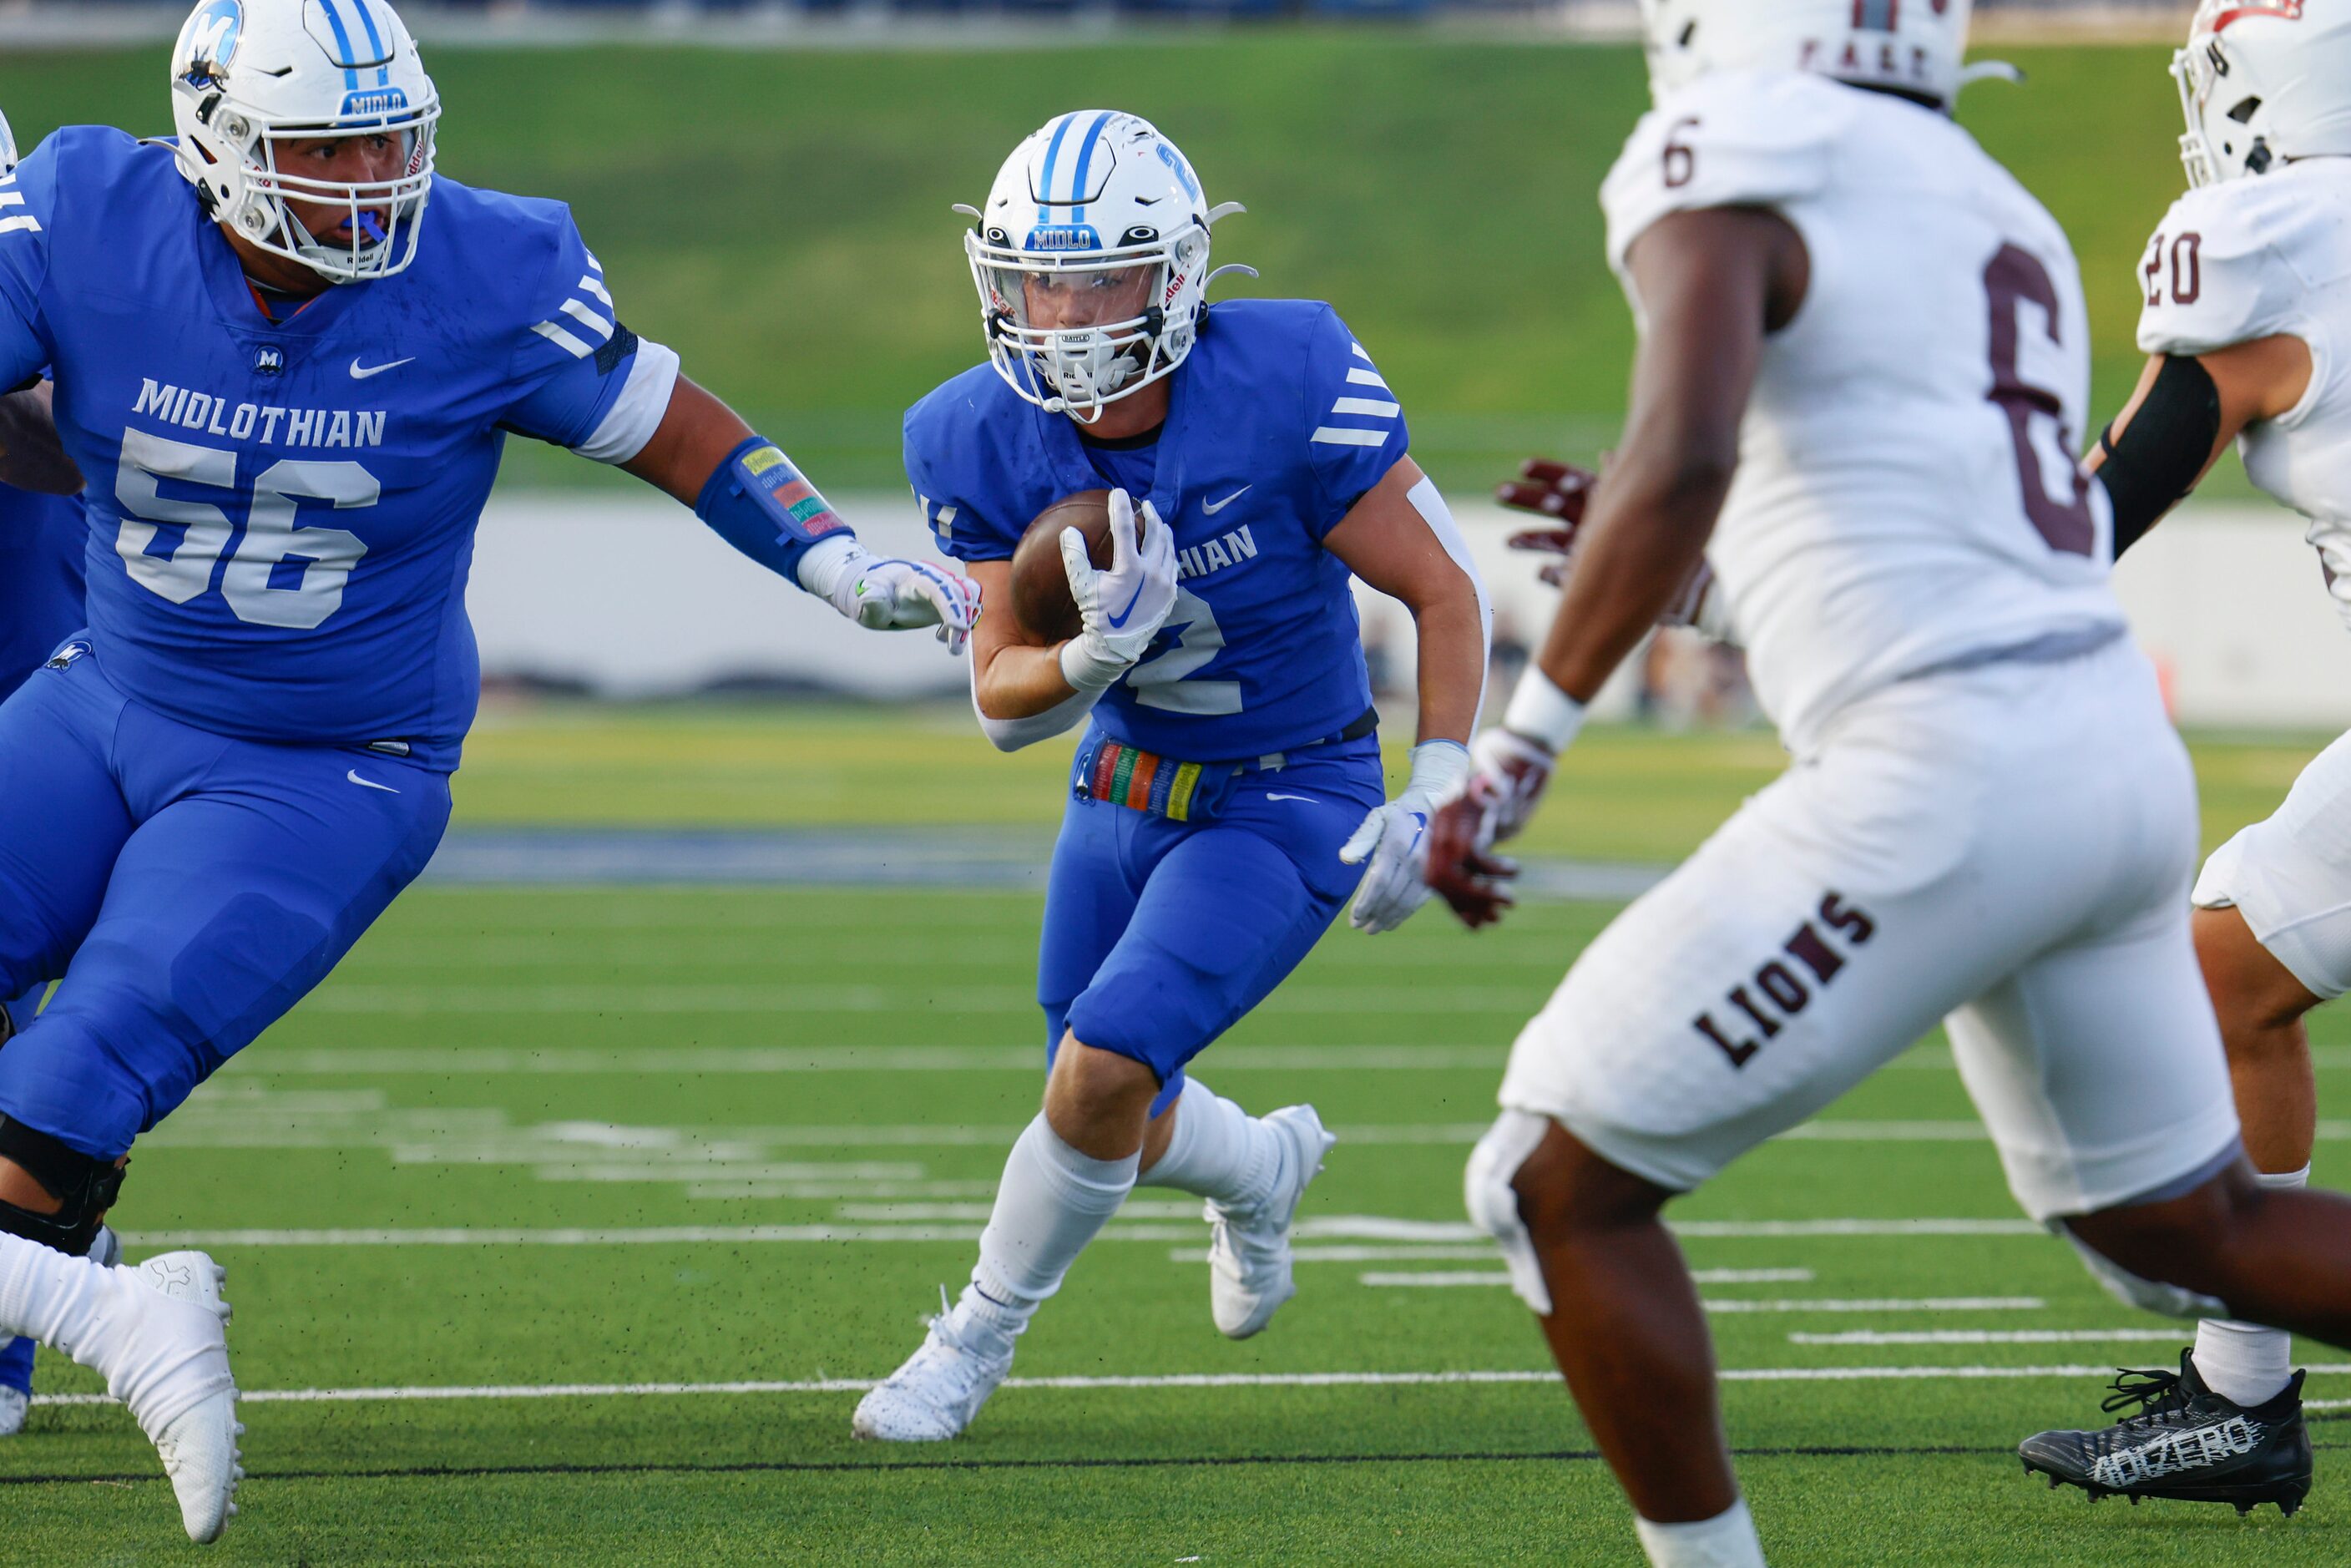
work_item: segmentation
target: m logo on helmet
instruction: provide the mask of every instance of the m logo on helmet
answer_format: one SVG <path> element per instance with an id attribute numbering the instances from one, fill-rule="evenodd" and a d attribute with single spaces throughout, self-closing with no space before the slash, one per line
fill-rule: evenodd
<path id="1" fill-rule="evenodd" d="M 213 0 L 189 22 L 189 80 L 199 83 L 218 74 L 232 62 L 240 38 L 244 19 L 241 0 Z"/>

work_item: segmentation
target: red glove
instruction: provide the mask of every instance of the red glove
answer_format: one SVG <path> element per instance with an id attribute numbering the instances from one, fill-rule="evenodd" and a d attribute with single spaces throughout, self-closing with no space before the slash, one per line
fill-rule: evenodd
<path id="1" fill-rule="evenodd" d="M 1585 469 L 1534 457 L 1522 464 L 1520 480 L 1498 486 L 1497 498 L 1504 506 L 1555 519 L 1556 527 L 1521 531 L 1510 537 L 1510 549 L 1555 556 L 1539 570 L 1540 579 L 1554 588 L 1563 588 L 1574 541 L 1598 476 Z"/>
<path id="2" fill-rule="evenodd" d="M 1514 862 L 1490 854 L 1487 807 L 1479 800 L 1483 780 L 1478 780 L 1465 796 L 1438 810 L 1429 831 L 1425 876 L 1430 887 L 1444 900 L 1466 926 L 1473 931 L 1499 922 L 1514 903 L 1510 884 L 1520 870 Z"/>
<path id="3" fill-rule="evenodd" d="M 1497 498 L 1504 506 L 1557 519 L 1558 527 L 1521 531 L 1509 538 L 1510 549 L 1555 557 L 1538 570 L 1539 579 L 1552 587 L 1563 589 L 1573 567 L 1572 554 L 1599 476 L 1582 467 L 1531 457 L 1521 466 L 1522 479 L 1498 486 Z M 1708 601 L 1715 580 L 1710 565 L 1702 558 L 1690 578 L 1657 618 L 1659 626 L 1695 626 L 1713 636 L 1724 634 L 1710 622 Z"/>

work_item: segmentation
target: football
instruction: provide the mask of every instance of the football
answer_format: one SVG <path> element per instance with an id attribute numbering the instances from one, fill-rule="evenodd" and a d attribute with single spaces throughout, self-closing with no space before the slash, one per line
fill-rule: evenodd
<path id="1" fill-rule="evenodd" d="M 1027 528 L 1013 554 L 1010 593 L 1012 618 L 1023 632 L 1040 643 L 1059 643 L 1079 634 L 1082 621 L 1071 594 L 1059 541 L 1062 530 L 1076 527 L 1087 541 L 1090 558 L 1097 568 L 1108 568 L 1113 559 L 1108 489 L 1079 492 L 1050 505 Z M 1144 521 L 1137 514 L 1137 540 L 1141 542 Z"/>

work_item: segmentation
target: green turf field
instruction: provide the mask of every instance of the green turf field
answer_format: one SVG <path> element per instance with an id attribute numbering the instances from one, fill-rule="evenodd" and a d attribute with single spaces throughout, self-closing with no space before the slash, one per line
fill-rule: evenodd
<path id="1" fill-rule="evenodd" d="M 980 358 L 977 316 L 951 203 L 978 201 L 1018 138 L 1055 112 L 1108 97 L 1152 117 L 1187 149 L 1216 197 L 1252 208 L 1219 229 L 1218 259 L 1258 265 L 1261 280 L 1226 278 L 1219 292 L 1323 298 L 1338 303 L 1411 412 L 1416 453 L 1449 487 L 1479 490 L 1538 447 L 1586 457 L 1609 442 L 1621 409 L 1633 329 L 1604 261 L 1594 192 L 1647 97 L 1637 50 L 1311 31 L 1134 38 L 1112 45 L 965 52 L 734 52 L 664 47 L 483 51 L 436 47 L 428 26 L 423 43 L 447 105 L 439 156 L 454 177 L 572 202 L 631 325 L 679 349 L 690 371 L 738 403 L 837 490 L 898 484 L 898 413 L 929 387 Z M 1962 118 L 2067 224 L 2083 258 L 2094 310 L 2100 410 L 2117 407 L 2135 380 L 2136 267 L 2145 241 L 2184 182 L 2173 151 L 2180 122 L 2160 47 L 2009 49 L 2032 80 L 1970 89 Z M 149 134 L 170 129 L 161 47 L 0 58 L 0 104 L 28 140 L 64 121 L 101 120 Z M 517 442 L 508 473 L 532 483 L 597 483 L 595 466 Z"/>
<path id="2" fill-rule="evenodd" d="M 1311 1099 L 1343 1139 L 1302 1214 L 1301 1295 L 1260 1340 L 1230 1345 L 1208 1325 L 1196 1206 L 1144 1190 L 1023 1341 L 1019 1385 L 1001 1392 L 967 1439 L 936 1451 L 876 1451 L 847 1437 L 856 1385 L 891 1370 L 968 1258 L 1006 1144 L 1035 1107 L 1038 1022 L 1028 998 L 1039 903 L 1029 895 L 790 889 L 565 888 L 468 892 L 421 887 L 400 903 L 332 980 L 141 1146 L 119 1218 L 141 1251 L 194 1241 L 228 1264 L 252 1476 L 218 1563 L 1635 1563 L 1629 1527 L 1521 1308 L 1498 1285 L 1424 1282 L 1499 1270 L 1461 1228 L 1458 1175 L 1513 1032 L 1608 910 L 1547 904 L 1474 938 L 1431 912 L 1389 938 L 1335 932 L 1270 1004 L 1211 1051 L 1203 1075 L 1253 1107 Z M 2172 1505 L 2099 1509 L 2026 1482 L 2007 1450 L 2036 1426 L 2093 1416 L 2101 1379 L 2088 1369 L 2169 1359 L 2176 1331 L 2115 1305 L 2057 1244 L 2018 1222 L 1947 1058 L 1931 1044 L 1676 1210 L 1716 1317 L 1732 1436 L 1774 1560 L 1788 1564 L 2324 1564 L 2351 1553 L 2344 1427 L 2321 1426 L 2322 1486 L 2294 1521 Z M 461 826 L 544 820 L 552 780 L 575 823 L 967 822 L 1033 827 L 1052 810 L 1050 767 L 967 753 L 946 715 L 913 734 L 854 713 L 687 709 L 622 716 L 509 710 L 484 730 L 461 784 Z M 12 1565 L 193 1561 L 151 1454 L 119 1407 L 46 1405 L 0 1458 Z M 1770 769 L 1768 742 L 1595 731 L 1548 818 L 1554 852 L 1677 853 Z M 2265 810 L 2310 746 L 2203 746 L 2204 776 L 2241 816 Z M 2351 1027 L 2321 1014 L 2326 1092 L 2351 1094 Z M 95 1380 L 45 1356 L 44 1387 L 87 1396 Z M 2346 1177 L 2337 1122 L 2320 1153 L 2321 1176 Z M 2327 1372 L 2312 1393 L 2351 1399 L 2351 1375 Z"/>

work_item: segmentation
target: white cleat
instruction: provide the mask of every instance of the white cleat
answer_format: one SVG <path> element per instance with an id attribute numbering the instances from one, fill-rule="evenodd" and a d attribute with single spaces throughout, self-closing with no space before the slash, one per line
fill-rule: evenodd
<path id="1" fill-rule="evenodd" d="M 224 1328 L 232 1312 L 222 1292 L 225 1271 L 202 1251 L 176 1251 L 110 1271 L 117 1289 L 115 1305 L 131 1319 L 112 1366 L 103 1368 L 110 1391 L 126 1403 L 159 1453 L 178 1500 L 186 1533 L 199 1544 L 215 1541 L 236 1511 L 233 1497 L 243 1474 L 236 1439 L 245 1432 L 235 1415 L 236 1392 L 230 1368 Z"/>
<path id="2" fill-rule="evenodd" d="M 890 1442 L 946 1441 L 962 1434 L 1008 1373 L 1012 1360 L 1012 1340 L 978 1326 L 958 1332 L 952 1323 L 942 1290 L 942 1314 L 930 1320 L 925 1341 L 914 1355 L 885 1381 L 868 1392 L 856 1406 L 852 1431 L 857 1438 Z"/>
<path id="3" fill-rule="evenodd" d="M 14 1437 L 22 1432 L 29 1409 L 30 1395 L 13 1387 L 0 1386 L 0 1439 Z"/>
<path id="4" fill-rule="evenodd" d="M 1213 1228 L 1210 1253 L 1212 1315 L 1217 1330 L 1233 1340 L 1243 1340 L 1261 1332 L 1282 1305 L 1296 1294 L 1289 1233 L 1298 1205 L 1337 1139 L 1324 1130 L 1313 1107 L 1300 1104 L 1272 1111 L 1263 1120 L 1284 1136 L 1285 1145 L 1271 1194 L 1263 1203 L 1244 1211 L 1209 1199 L 1204 1214 Z"/>

